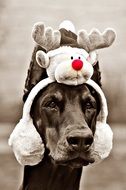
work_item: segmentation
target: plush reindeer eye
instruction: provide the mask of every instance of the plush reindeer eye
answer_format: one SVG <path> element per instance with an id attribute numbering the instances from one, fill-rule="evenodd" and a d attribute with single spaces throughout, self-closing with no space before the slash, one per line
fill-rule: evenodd
<path id="1" fill-rule="evenodd" d="M 73 60 L 73 56 L 71 56 L 71 60 Z"/>
<path id="2" fill-rule="evenodd" d="M 78 58 L 79 59 L 81 59 L 80 55 Z"/>

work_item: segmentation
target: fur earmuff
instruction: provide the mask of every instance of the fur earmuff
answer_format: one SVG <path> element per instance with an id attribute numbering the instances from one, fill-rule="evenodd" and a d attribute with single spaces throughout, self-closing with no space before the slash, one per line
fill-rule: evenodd
<path id="1" fill-rule="evenodd" d="M 113 137 L 113 133 L 109 125 L 105 123 L 103 123 L 99 121 L 97 121 L 96 127 L 96 131 L 94 137 L 94 142 L 93 146 L 94 145 L 93 149 L 94 151 L 93 156 L 95 160 L 95 163 L 98 163 L 104 159 L 108 157 L 112 149 L 113 145 L 113 140 L 112 142 Z"/>
<path id="2" fill-rule="evenodd" d="M 43 158 L 44 156 L 45 148 L 41 138 L 35 127 L 31 118 L 30 118 L 27 120 L 21 119 L 19 123 L 16 126 L 11 135 L 9 139 L 9 144 L 12 148 L 14 152 L 16 158 L 21 165 L 35 165 L 39 163 Z"/>

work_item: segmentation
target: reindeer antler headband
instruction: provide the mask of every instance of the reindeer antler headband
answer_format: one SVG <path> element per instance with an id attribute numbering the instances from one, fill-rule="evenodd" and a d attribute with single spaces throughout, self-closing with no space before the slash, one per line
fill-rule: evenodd
<path id="1" fill-rule="evenodd" d="M 19 162 L 24 165 L 34 165 L 38 163 L 42 160 L 44 153 L 44 146 L 42 142 L 41 138 L 36 130 L 31 117 L 30 114 L 31 107 L 34 99 L 40 90 L 47 86 L 49 84 L 55 81 L 69 85 L 76 85 L 80 84 L 85 83 L 93 87 L 100 96 L 101 108 L 101 117 L 100 121 L 97 121 L 96 130 L 94 140 L 94 156 L 96 161 L 103 159 L 108 156 L 112 147 L 112 132 L 110 128 L 106 123 L 107 116 L 108 112 L 107 106 L 106 99 L 103 92 L 100 88 L 95 82 L 90 79 L 93 73 L 93 65 L 96 61 L 96 54 L 94 50 L 101 48 L 110 46 L 113 42 L 115 38 L 115 32 L 111 29 L 107 29 L 102 35 L 98 30 L 94 30 L 89 34 L 83 30 L 79 31 L 77 35 L 71 31 L 69 31 L 65 28 L 55 31 L 49 27 L 45 28 L 44 23 L 38 23 L 34 25 L 32 33 L 33 39 L 48 52 L 38 51 L 36 55 L 36 59 L 38 63 L 41 67 L 45 68 L 49 77 L 41 81 L 32 89 L 24 105 L 22 118 L 14 130 L 9 139 L 9 143 L 13 148 L 16 157 Z M 22 143 L 22 139 L 28 143 Z"/>
<path id="2" fill-rule="evenodd" d="M 85 49 L 88 52 L 98 49 L 108 47 L 112 44 L 115 39 L 115 37 L 116 35 L 114 30 L 110 28 L 108 28 L 102 33 L 97 29 L 92 29 L 90 33 L 89 32 L 88 34 L 86 30 L 82 30 L 78 31 L 77 37 L 77 41 L 78 47 Z M 54 30 L 50 27 L 45 27 L 44 23 L 40 22 L 39 22 L 34 25 L 32 33 L 32 36 L 36 43 L 43 47 L 47 51 L 49 51 L 57 48 L 60 47 L 61 38 L 61 34 L 59 30 Z"/>
<path id="3" fill-rule="evenodd" d="M 54 30 L 50 27 L 46 27 L 45 29 L 44 23 L 38 22 L 40 23 L 36 23 L 33 28 L 32 35 L 33 38 L 37 44 L 38 44 L 47 50 L 47 51 L 58 48 L 60 46 L 60 42 L 61 36 L 60 31 L 56 30 Z"/>

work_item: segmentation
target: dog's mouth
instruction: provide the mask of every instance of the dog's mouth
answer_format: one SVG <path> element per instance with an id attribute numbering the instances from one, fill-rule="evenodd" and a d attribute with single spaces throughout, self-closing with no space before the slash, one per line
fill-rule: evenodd
<path id="1" fill-rule="evenodd" d="M 78 168 L 84 166 L 86 166 L 95 162 L 94 158 L 90 157 L 86 158 L 83 158 L 78 156 L 78 157 L 70 159 L 61 159 L 55 160 L 51 157 L 54 163 L 60 165 L 69 166 L 73 168 Z"/>
<path id="2" fill-rule="evenodd" d="M 94 159 L 92 159 L 88 160 L 90 159 L 87 160 L 79 157 L 71 160 L 67 160 L 65 161 L 55 162 L 61 165 L 67 165 L 74 168 L 78 168 L 84 166 L 86 166 L 92 163 L 94 163 Z"/>
<path id="3" fill-rule="evenodd" d="M 94 150 L 93 152 L 93 147 L 91 146 L 86 149 L 82 148 L 83 147 L 77 148 L 77 149 L 72 146 L 73 147 L 69 146 L 70 147 L 66 146 L 63 145 L 63 147 L 61 143 L 60 146 L 59 146 L 54 150 L 56 151 L 51 151 L 50 150 L 49 155 L 53 163 L 59 165 L 69 166 L 73 168 L 77 168 L 81 167 L 86 166 L 95 162 L 94 153 L 93 155 Z"/>

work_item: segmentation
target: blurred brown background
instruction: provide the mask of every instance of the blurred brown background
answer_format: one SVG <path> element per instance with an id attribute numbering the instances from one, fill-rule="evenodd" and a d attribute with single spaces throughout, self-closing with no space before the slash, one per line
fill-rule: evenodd
<path id="1" fill-rule="evenodd" d="M 110 157 L 105 161 L 99 165 L 88 170 L 85 181 L 85 190 L 126 190 L 126 166 L 125 162 L 126 158 L 126 151 L 125 147 L 126 143 L 126 131 L 125 127 L 126 119 L 126 113 L 125 109 L 126 105 L 126 74 L 125 76 L 126 68 L 126 42 L 125 38 L 126 34 L 126 0 L 97 0 L 93 1 L 89 0 L 80 0 L 76 1 L 70 0 L 54 0 L 56 1 L 48 0 L 0 0 L 0 82 L 0 143 L 0 189 L 9 190 L 16 190 L 20 183 L 22 174 L 22 169 L 16 161 L 10 149 L 7 145 L 7 139 L 14 126 L 15 122 L 17 122 L 21 115 L 23 88 L 31 55 L 34 44 L 31 38 L 31 30 L 34 23 L 42 20 L 47 26 L 51 26 L 56 30 L 62 20 L 67 19 L 72 20 L 75 25 L 77 30 L 84 28 L 89 32 L 91 28 L 95 27 L 102 31 L 107 27 L 111 27 L 115 29 L 117 33 L 117 38 L 114 44 L 110 48 L 99 50 L 99 57 L 102 74 L 102 82 L 105 93 L 107 97 L 109 109 L 109 122 L 113 128 L 114 134 L 114 148 Z"/>

